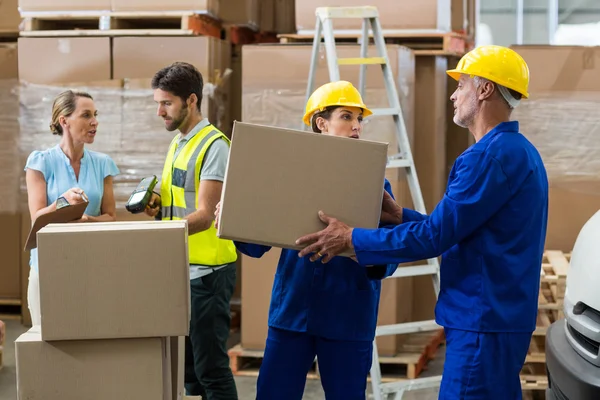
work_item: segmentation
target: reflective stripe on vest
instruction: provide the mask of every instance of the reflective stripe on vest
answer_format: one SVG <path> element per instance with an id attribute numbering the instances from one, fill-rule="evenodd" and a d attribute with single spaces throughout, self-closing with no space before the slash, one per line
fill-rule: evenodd
<path id="1" fill-rule="evenodd" d="M 212 125 L 208 125 L 187 142 L 175 157 L 175 151 L 178 144 L 178 137 L 174 138 L 168 151 L 161 181 L 161 192 L 162 214 L 163 220 L 182 219 L 197 210 L 197 196 L 200 183 L 200 173 L 206 151 L 213 142 L 222 138 L 229 144 L 229 139 Z M 232 241 L 217 238 L 213 222 L 207 230 L 189 236 L 188 245 L 190 264 L 213 266 L 228 264 L 237 261 L 237 251 Z"/>

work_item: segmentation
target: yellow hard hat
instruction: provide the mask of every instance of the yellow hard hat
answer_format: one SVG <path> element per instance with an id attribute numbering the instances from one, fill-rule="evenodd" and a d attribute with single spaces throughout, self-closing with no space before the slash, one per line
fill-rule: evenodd
<path id="1" fill-rule="evenodd" d="M 363 109 L 363 116 L 366 117 L 372 115 L 372 111 L 367 108 L 363 101 L 359 91 L 349 81 L 338 81 L 325 84 L 315 90 L 310 97 L 306 105 L 305 114 L 302 121 L 310 127 L 312 115 L 316 112 L 324 111 L 328 106 L 338 106 L 357 107 Z"/>
<path id="2" fill-rule="evenodd" d="M 477 47 L 463 56 L 458 63 L 456 68 L 447 71 L 448 75 L 457 81 L 461 74 L 482 77 L 520 93 L 524 98 L 528 98 L 529 73 L 529 69 L 525 61 L 518 53 L 511 49 L 506 47 L 494 45 L 487 45 Z"/>

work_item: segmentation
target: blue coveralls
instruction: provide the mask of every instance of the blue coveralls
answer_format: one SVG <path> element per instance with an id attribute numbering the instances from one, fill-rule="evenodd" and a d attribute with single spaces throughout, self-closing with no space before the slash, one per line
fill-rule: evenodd
<path id="1" fill-rule="evenodd" d="M 353 243 L 358 261 L 363 264 L 403 263 L 442 255 L 441 273 L 441 289 L 435 311 L 437 323 L 445 328 L 447 339 L 447 353 L 440 393 L 440 399 L 512 400 L 522 398 L 519 377 L 536 323 L 541 261 L 546 233 L 548 201 L 548 183 L 545 168 L 537 150 L 519 131 L 518 122 L 502 122 L 463 153 L 453 165 L 445 195 L 429 217 L 408 209 L 403 209 L 403 223 L 391 229 L 353 229 Z"/>
<path id="2" fill-rule="evenodd" d="M 338 256 L 326 264 L 310 261 L 309 257 L 298 258 L 298 251 L 282 249 L 273 285 L 268 320 L 269 328 L 264 357 L 257 382 L 257 400 L 302 400 L 307 373 L 317 355 L 323 389 L 328 400 L 365 400 L 367 379 L 372 361 L 372 343 L 375 333 L 382 279 L 394 273 L 398 264 L 365 266 L 359 264 L 349 258 Z M 267 246 L 235 242 L 237 248 L 246 255 L 258 258 L 271 248 Z M 385 180 L 385 190 L 392 195 L 390 184 Z"/>

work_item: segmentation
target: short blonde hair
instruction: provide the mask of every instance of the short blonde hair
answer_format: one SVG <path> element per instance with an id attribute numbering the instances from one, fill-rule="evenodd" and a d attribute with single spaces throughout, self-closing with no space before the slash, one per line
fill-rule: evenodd
<path id="1" fill-rule="evenodd" d="M 83 97 L 93 100 L 92 96 L 88 93 L 78 91 L 68 90 L 59 94 L 54 100 L 52 110 L 52 119 L 50 125 L 51 132 L 56 135 L 62 135 L 63 133 L 62 127 L 60 124 L 60 117 L 70 117 L 76 109 L 78 98 Z"/>

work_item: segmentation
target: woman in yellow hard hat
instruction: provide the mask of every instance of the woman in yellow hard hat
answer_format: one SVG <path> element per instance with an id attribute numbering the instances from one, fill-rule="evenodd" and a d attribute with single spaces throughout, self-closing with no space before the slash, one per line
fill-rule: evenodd
<path id="1" fill-rule="evenodd" d="M 332 218 L 326 229 L 299 239 L 299 245 L 306 245 L 300 256 L 326 251 L 335 255 L 347 251 L 354 253 L 360 264 L 404 263 L 442 256 L 439 297 L 435 311 L 437 323 L 444 327 L 446 336 L 446 355 L 439 399 L 521 400 L 520 372 L 524 363 L 536 323 L 541 261 L 544 248 L 548 211 L 548 180 L 540 152 L 519 132 L 519 122 L 510 120 L 512 111 L 522 99 L 528 97 L 529 70 L 523 58 L 512 49 L 499 46 L 481 46 L 466 54 L 448 74 L 458 81 L 458 87 L 451 97 L 455 110 L 454 122 L 468 128 L 477 142 L 457 158 L 449 175 L 448 187 L 443 198 L 430 215 L 398 207 L 397 213 L 402 216 L 402 224 L 384 229 L 353 229 Z"/>
<path id="2" fill-rule="evenodd" d="M 346 257 L 333 257 L 326 266 L 318 260 L 312 262 L 308 257 L 300 258 L 296 250 L 282 249 L 273 286 L 269 314 L 269 329 L 264 356 L 257 383 L 257 399 L 273 400 L 277 399 L 300 400 L 303 395 L 306 377 L 316 357 L 325 395 L 328 400 L 365 400 L 367 378 L 372 362 L 372 344 L 374 340 L 382 278 L 392 275 L 398 264 L 364 265 Z M 303 121 L 317 133 L 358 139 L 361 135 L 363 118 L 373 113 L 363 103 L 359 91 L 350 83 L 343 80 L 323 85 L 314 92 L 307 103 Z M 259 258 L 271 248 L 261 245 L 236 242 L 236 247 L 243 253 L 251 257 Z M 386 179 L 385 189 L 391 199 L 391 187 Z"/>

